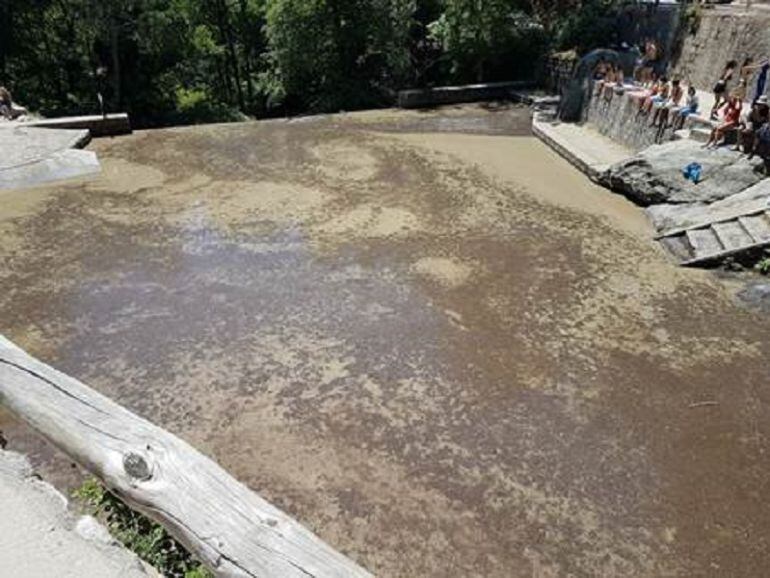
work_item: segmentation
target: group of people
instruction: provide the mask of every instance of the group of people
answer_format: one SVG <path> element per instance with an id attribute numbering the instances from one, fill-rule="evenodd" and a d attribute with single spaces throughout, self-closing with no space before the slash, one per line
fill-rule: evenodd
<path id="1" fill-rule="evenodd" d="M 650 126 L 661 128 L 672 128 L 676 130 L 681 129 L 687 116 L 698 113 L 699 105 L 699 100 L 697 92 L 693 86 L 688 87 L 686 95 L 680 79 L 676 78 L 670 80 L 665 76 L 658 78 L 653 78 L 644 85 L 644 96 L 640 98 L 637 116 L 647 116 L 652 112 L 652 119 Z"/>
<path id="2" fill-rule="evenodd" d="M 737 60 L 731 60 L 727 63 L 713 88 L 714 102 L 709 115 L 711 120 L 719 123 L 713 129 L 705 148 L 717 147 L 723 144 L 727 135 L 734 131 L 738 134 L 735 150 L 740 150 L 751 157 L 756 154 L 766 158 L 770 155 L 770 120 L 768 114 L 768 98 L 765 94 L 770 61 L 766 60 L 756 63 L 748 56 L 739 67 Z M 637 62 L 632 90 L 642 93 L 639 99 L 637 118 L 651 116 L 650 127 L 658 127 L 658 138 L 667 129 L 680 130 L 688 116 L 698 114 L 700 105 L 698 91 L 691 85 L 685 89 L 681 79 L 657 75 L 652 63 L 659 62 L 658 47 L 652 42 L 647 42 L 644 57 Z M 603 94 L 608 101 L 614 93 L 621 93 L 626 90 L 624 74 L 621 66 L 600 60 L 594 69 L 594 80 L 600 80 L 596 96 Z M 744 105 L 749 95 L 750 86 L 752 89 L 751 108 L 744 114 Z"/>
<path id="3" fill-rule="evenodd" d="M 740 67 L 735 59 L 728 61 L 713 88 L 714 100 L 710 115 L 711 120 L 719 121 L 719 113 L 723 109 L 721 122 L 712 130 L 709 140 L 704 146 L 709 147 L 717 147 L 724 143 L 728 134 L 735 131 L 737 135 L 735 150 L 741 150 L 751 158 L 756 154 L 766 158 L 770 152 L 770 122 L 768 98 L 765 94 L 770 61 L 766 60 L 756 64 L 751 57 L 746 57 Z M 756 73 L 756 79 L 750 109 L 742 115 L 744 104 L 747 100 L 750 83 Z M 737 79 L 735 86 L 730 90 L 730 82 Z"/>

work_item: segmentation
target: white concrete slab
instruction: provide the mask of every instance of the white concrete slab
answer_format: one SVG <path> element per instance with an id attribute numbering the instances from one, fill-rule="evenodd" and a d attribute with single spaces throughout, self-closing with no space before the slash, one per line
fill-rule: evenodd
<path id="1" fill-rule="evenodd" d="M 134 554 L 111 542 L 105 535 L 106 530 L 90 518 L 77 518 L 68 511 L 66 499 L 49 485 L 33 477 L 28 460 L 19 454 L 0 450 L 0 575 L 18 578 L 81 578 L 86 577 L 115 578 L 147 578 L 151 576 Z"/>
<path id="2" fill-rule="evenodd" d="M 628 159 L 634 155 L 632 150 L 602 135 L 590 126 L 559 122 L 550 122 L 542 115 L 536 115 L 533 119 L 533 132 L 547 144 L 553 148 L 578 168 L 594 179 L 613 164 Z"/>
<path id="3" fill-rule="evenodd" d="M 80 129 L 73 130 L 41 128 L 9 123 L 0 126 L 0 185 L 0 189 L 13 189 L 26 188 L 48 182 L 91 175 L 100 171 L 100 165 L 94 152 L 77 149 L 89 141 L 89 131 Z"/>

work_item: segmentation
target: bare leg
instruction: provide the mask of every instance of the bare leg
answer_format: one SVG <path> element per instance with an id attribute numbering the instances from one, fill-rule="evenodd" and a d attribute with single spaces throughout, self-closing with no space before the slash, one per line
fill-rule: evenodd
<path id="1" fill-rule="evenodd" d="M 714 94 L 715 98 L 714 103 L 711 110 L 710 114 L 711 118 L 713 118 L 717 116 L 717 112 L 719 109 L 721 95 L 716 93 Z"/>

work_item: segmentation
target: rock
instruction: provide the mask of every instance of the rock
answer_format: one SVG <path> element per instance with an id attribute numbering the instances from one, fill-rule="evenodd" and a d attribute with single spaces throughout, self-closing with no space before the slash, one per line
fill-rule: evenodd
<path id="1" fill-rule="evenodd" d="M 705 150 L 699 143 L 689 140 L 677 140 L 649 147 L 630 159 L 614 164 L 598 178 L 600 183 L 626 196 L 633 201 L 643 206 L 664 203 L 711 203 L 742 191 L 760 181 L 764 177 L 759 171 L 762 161 L 748 161 L 745 156 L 723 147 L 715 150 Z M 700 181 L 696 184 L 682 177 L 682 168 L 693 162 L 699 162 L 703 168 Z"/>
<path id="2" fill-rule="evenodd" d="M 738 293 L 738 297 L 745 302 L 765 312 L 770 312 L 770 283 L 764 282 L 766 283 L 756 283 L 748 286 Z"/>
<path id="3" fill-rule="evenodd" d="M 77 519 L 74 530 L 79 536 L 88 541 L 94 542 L 106 545 L 114 545 L 116 541 L 105 527 L 101 524 L 92 516 L 88 515 L 84 515 Z"/>

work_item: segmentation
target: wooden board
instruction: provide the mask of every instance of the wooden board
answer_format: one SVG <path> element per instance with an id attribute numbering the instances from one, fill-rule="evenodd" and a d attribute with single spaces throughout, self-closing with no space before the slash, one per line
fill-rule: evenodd
<path id="1" fill-rule="evenodd" d="M 701 258 L 709 255 L 718 253 L 724 250 L 724 248 L 711 228 L 707 227 L 708 228 L 689 230 L 685 233 L 693 249 L 695 258 Z"/>
<path id="2" fill-rule="evenodd" d="M 756 243 L 770 240 L 770 221 L 766 212 L 763 212 L 755 215 L 742 216 L 738 219 L 744 227 L 754 239 Z"/>
<path id="3" fill-rule="evenodd" d="M 325 543 L 311 532 L 240 483 L 211 460 L 180 439 L 134 414 L 73 378 L 61 373 L 30 356 L 0 334 L 0 401 L 75 460 L 100 478 L 112 490 L 130 505 L 163 525 L 218 576 L 247 577 L 362 577 L 371 575 Z"/>
<path id="4" fill-rule="evenodd" d="M 753 244 L 754 240 L 749 233 L 741 224 L 738 220 L 719 223 L 715 223 L 712 227 L 717 237 L 721 243 L 727 250 L 740 248 L 745 246 L 749 246 Z"/>

